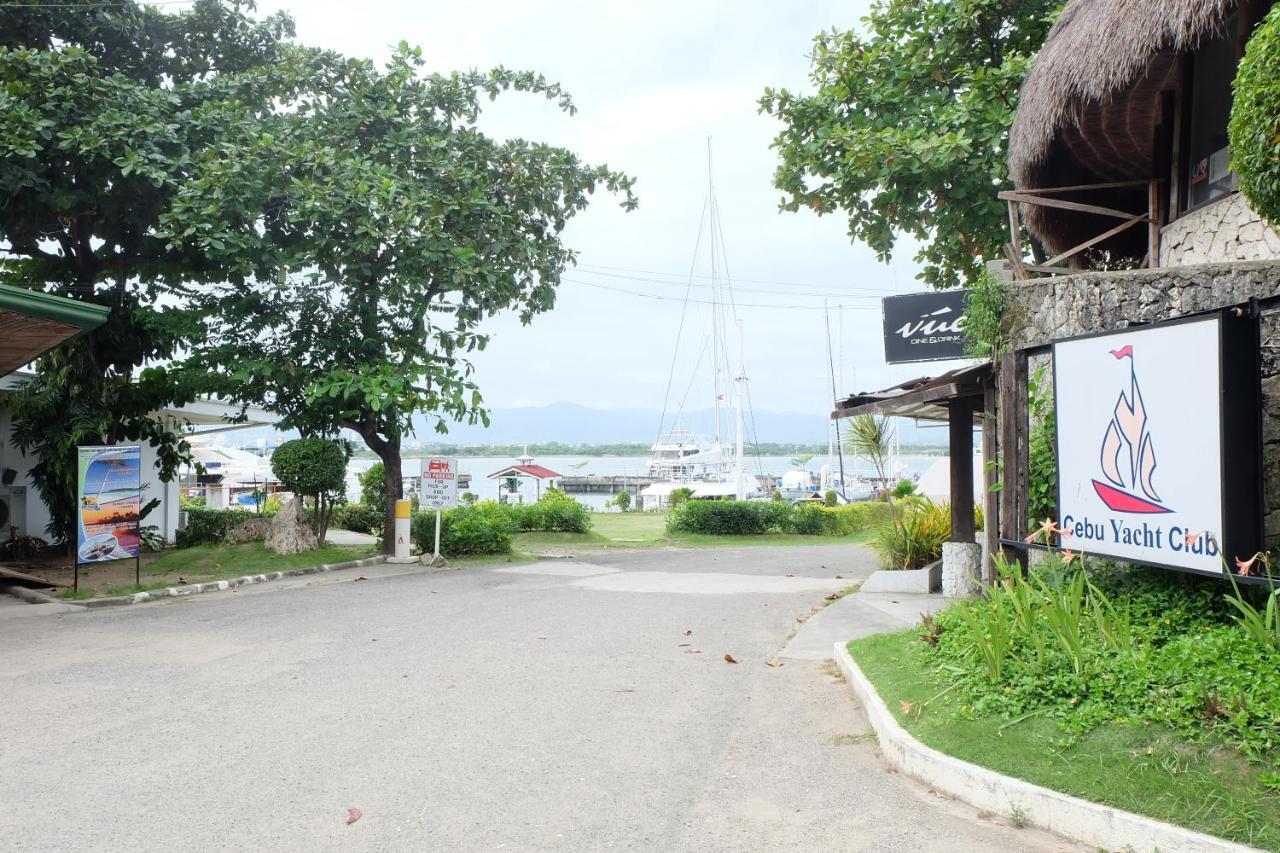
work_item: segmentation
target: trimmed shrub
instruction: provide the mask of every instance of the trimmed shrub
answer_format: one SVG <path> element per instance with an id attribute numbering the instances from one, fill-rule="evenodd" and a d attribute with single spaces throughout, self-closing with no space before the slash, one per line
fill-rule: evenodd
<path id="1" fill-rule="evenodd" d="M 446 556 L 458 556 L 509 553 L 511 546 L 511 537 L 516 528 L 510 508 L 492 501 L 483 501 L 469 506 L 462 506 L 445 511 L 442 516 L 441 551 Z M 422 552 L 430 552 L 434 543 L 435 512 L 429 510 L 416 513 L 411 520 L 411 535 Z"/>
<path id="2" fill-rule="evenodd" d="M 323 541 L 329 523 L 334 497 L 344 494 L 346 469 L 350 458 L 350 446 L 346 442 L 334 441 L 316 437 L 291 440 L 282 444 L 274 451 L 271 459 L 272 471 L 285 487 L 297 496 L 314 498 L 316 508 L 313 525 L 319 539 Z"/>
<path id="3" fill-rule="evenodd" d="M 822 535 L 830 532 L 828 520 L 829 512 L 824 506 L 813 503 L 805 503 L 792 508 L 786 527 L 786 532 L 803 535 Z"/>
<path id="4" fill-rule="evenodd" d="M 372 508 L 385 517 L 386 510 L 385 465 L 379 460 L 357 477 L 360 488 L 360 503 Z"/>
<path id="5" fill-rule="evenodd" d="M 188 547 L 196 545 L 223 542 L 228 531 L 255 516 L 251 510 L 238 508 L 222 509 L 190 506 L 185 509 L 187 520 L 186 526 L 178 532 L 176 539 L 176 547 Z"/>
<path id="6" fill-rule="evenodd" d="M 827 507 L 836 507 L 838 504 L 838 495 L 835 489 L 827 489 L 824 494 L 823 499 L 823 504 Z"/>
<path id="7" fill-rule="evenodd" d="M 1273 8 L 1255 30 L 1249 41 L 1234 82 L 1234 97 L 1229 127 L 1232 169 L 1240 176 L 1240 188 L 1256 212 L 1273 225 L 1280 225 L 1280 6 Z"/>
<path id="8" fill-rule="evenodd" d="M 345 503 L 334 507 L 330 522 L 333 527 L 360 533 L 380 535 L 384 525 L 385 518 L 382 510 L 363 503 Z"/>
<path id="9" fill-rule="evenodd" d="M 827 517 L 829 525 L 828 532 L 834 535 L 850 535 L 870 530 L 890 519 L 894 508 L 888 503 L 877 501 L 865 501 L 827 509 Z"/>
<path id="10" fill-rule="evenodd" d="M 790 514 L 791 508 L 787 503 L 708 500 L 693 500 L 687 502 L 672 512 L 668 519 L 667 528 L 669 532 L 714 535 L 757 535 L 767 533 L 770 528 L 779 526 L 778 521 Z"/>
<path id="11" fill-rule="evenodd" d="M 561 491 L 554 489 L 548 489 L 537 503 L 524 505 L 499 505 L 510 512 L 516 530 L 527 532 L 556 532 L 585 533 L 589 531 L 592 524 L 591 514 L 587 508 Z"/>

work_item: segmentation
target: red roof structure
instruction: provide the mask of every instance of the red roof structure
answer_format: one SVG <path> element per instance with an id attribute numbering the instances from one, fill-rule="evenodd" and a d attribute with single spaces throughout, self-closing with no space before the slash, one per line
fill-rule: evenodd
<path id="1" fill-rule="evenodd" d="M 539 479 L 550 479 L 561 478 L 562 475 L 543 466 L 534 464 L 519 464 L 510 466 L 488 475 L 490 479 L 505 477 L 518 476 L 522 475 Z"/>

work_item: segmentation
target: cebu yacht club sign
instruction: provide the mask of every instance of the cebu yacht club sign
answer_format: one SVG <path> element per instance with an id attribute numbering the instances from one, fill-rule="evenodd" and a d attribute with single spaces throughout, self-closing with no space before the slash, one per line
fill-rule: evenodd
<path id="1" fill-rule="evenodd" d="M 1257 320 L 1227 312 L 1054 342 L 1053 349 L 1058 448 L 1060 525 L 1069 533 L 1062 545 L 1076 551 L 1218 576 L 1238 556 L 1248 559 L 1261 545 L 1260 405 Z"/>

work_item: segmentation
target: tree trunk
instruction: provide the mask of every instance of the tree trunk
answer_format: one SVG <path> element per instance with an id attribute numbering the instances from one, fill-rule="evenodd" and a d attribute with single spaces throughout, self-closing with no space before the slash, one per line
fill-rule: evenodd
<path id="1" fill-rule="evenodd" d="M 403 477 L 401 467 L 401 456 L 399 439 L 382 442 L 381 446 L 375 449 L 384 466 L 385 472 L 384 480 L 386 504 L 386 512 L 384 520 L 383 553 L 387 555 L 395 554 L 395 503 L 403 496 Z"/>

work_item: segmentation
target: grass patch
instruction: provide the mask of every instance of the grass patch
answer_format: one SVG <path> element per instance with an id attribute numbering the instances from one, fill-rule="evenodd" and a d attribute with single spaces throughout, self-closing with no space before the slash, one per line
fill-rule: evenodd
<path id="1" fill-rule="evenodd" d="M 954 692 L 945 692 L 955 684 L 952 676 L 926 664 L 916 629 L 852 641 L 847 648 L 897 719 L 916 739 L 944 753 L 1027 781 L 1093 801 L 1267 849 L 1280 849 L 1280 798 L 1263 782 L 1268 774 L 1210 736 L 1201 744 L 1190 744 L 1158 724 L 1141 722 L 1107 722 L 1074 739 L 1066 739 L 1056 721 L 1035 714 L 1011 720 L 995 716 L 974 717 Z"/>
<path id="2" fill-rule="evenodd" d="M 169 551 L 143 568 L 143 576 L 180 574 L 189 581 L 198 578 L 209 580 L 339 563 L 369 557 L 380 550 L 374 545 L 348 546 L 330 545 L 293 555 L 276 554 L 262 543 L 203 545 Z"/>

